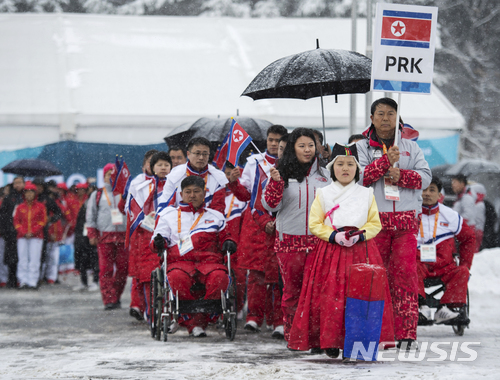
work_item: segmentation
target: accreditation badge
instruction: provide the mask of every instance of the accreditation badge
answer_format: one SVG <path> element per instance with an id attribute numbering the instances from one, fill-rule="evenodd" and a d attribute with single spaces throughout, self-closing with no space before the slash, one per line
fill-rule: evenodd
<path id="1" fill-rule="evenodd" d="M 423 262 L 436 262 L 436 245 L 434 244 L 426 244 L 420 246 L 420 261 Z"/>
<path id="2" fill-rule="evenodd" d="M 400 201 L 400 194 L 398 186 L 393 184 L 389 178 L 384 178 L 384 190 L 385 198 L 386 200 L 395 201 Z"/>
<path id="3" fill-rule="evenodd" d="M 180 256 L 182 256 L 194 249 L 194 248 L 191 237 L 189 234 L 184 237 L 181 237 L 179 242 L 178 245 Z"/>
<path id="4" fill-rule="evenodd" d="M 116 208 L 112 208 L 111 211 L 111 216 L 112 224 L 116 226 L 118 225 L 122 225 L 123 223 L 123 217 L 120 211 Z"/>
<path id="5" fill-rule="evenodd" d="M 154 231 L 155 223 L 155 213 L 153 212 L 148 215 L 146 215 L 141 223 L 140 227 L 150 232 L 152 232 Z"/>

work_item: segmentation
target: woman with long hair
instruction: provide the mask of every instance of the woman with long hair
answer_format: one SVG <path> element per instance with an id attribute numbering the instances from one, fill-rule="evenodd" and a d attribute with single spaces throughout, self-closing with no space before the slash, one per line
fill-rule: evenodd
<path id="1" fill-rule="evenodd" d="M 282 308 L 284 316 L 284 332 L 285 338 L 288 342 L 290 331 L 301 290 L 304 267 L 307 255 L 312 251 L 318 240 L 310 231 L 308 226 L 310 209 L 318 188 L 328 185 L 331 181 L 328 171 L 319 165 L 316 155 L 315 135 L 311 129 L 303 128 L 297 128 L 290 135 L 282 157 L 278 163 L 277 168 L 272 168 L 270 172 L 271 178 L 265 190 L 263 201 L 264 208 L 272 212 L 276 212 L 276 229 L 278 233 L 275 246 L 283 280 Z"/>

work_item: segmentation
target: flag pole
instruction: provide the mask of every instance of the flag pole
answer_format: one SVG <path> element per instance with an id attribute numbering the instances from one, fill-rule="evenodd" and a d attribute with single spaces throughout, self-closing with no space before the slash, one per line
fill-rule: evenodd
<path id="1" fill-rule="evenodd" d="M 272 165 L 266 160 L 265 156 L 253 142 L 253 141 L 252 139 L 251 143 L 254 147 L 259 153 L 263 158 L 265 162 L 266 161 L 271 167 Z"/>

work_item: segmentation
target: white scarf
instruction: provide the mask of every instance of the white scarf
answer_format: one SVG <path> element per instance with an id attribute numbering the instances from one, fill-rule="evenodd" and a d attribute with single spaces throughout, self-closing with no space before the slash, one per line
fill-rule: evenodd
<path id="1" fill-rule="evenodd" d="M 317 190 L 321 205 L 326 216 L 323 223 L 328 226 L 338 228 L 350 226 L 360 228 L 366 224 L 373 197 L 373 189 L 357 185 L 354 180 L 345 187 L 336 181 L 325 187 Z"/>

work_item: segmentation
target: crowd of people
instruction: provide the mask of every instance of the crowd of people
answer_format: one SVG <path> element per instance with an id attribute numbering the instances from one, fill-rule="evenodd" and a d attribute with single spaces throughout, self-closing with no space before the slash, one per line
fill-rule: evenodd
<path id="1" fill-rule="evenodd" d="M 74 244 L 76 268 L 81 273 L 81 285 L 74 290 L 100 290 L 105 310 L 121 309 L 121 298 L 128 276 L 132 277 L 130 315 L 141 321 L 150 319 L 150 277 L 166 250 L 168 283 L 174 294 L 185 300 L 218 299 L 228 286 L 228 271 L 224 261 L 225 254 L 230 253 L 237 291 L 237 311 L 246 318 L 243 329 L 257 334 L 265 326 L 272 327 L 272 337 L 285 339 L 290 350 L 308 350 L 337 358 L 344 345 L 346 325 L 345 309 L 349 268 L 354 264 L 370 262 L 385 269 L 382 284 L 384 305 L 379 341 L 393 341 L 399 347 L 416 348 L 417 324 L 427 321 L 445 323 L 465 317 L 454 310 L 466 304 L 467 283 L 474 253 L 479 249 L 485 222 L 480 217 L 485 187 L 469 184 L 463 175 L 453 178 L 453 189 L 458 198 L 453 209 L 443 205 L 442 182 L 433 177 L 422 152 L 415 142 L 403 137 L 397 117 L 397 102 L 383 97 L 371 105 L 371 126 L 361 135 L 351 136 L 348 144 L 323 145 L 323 135 L 310 129 L 298 128 L 289 133 L 282 125 L 273 125 L 267 130 L 267 151 L 250 155 L 242 169 L 227 162 L 222 169 L 210 164 L 211 142 L 202 137 L 192 138 L 186 147 L 171 146 L 168 152 L 152 150 L 145 153 L 142 165 L 143 173 L 134 178 L 124 194 L 113 193 L 110 179 L 114 164 L 104 166 L 104 187 L 99 189 L 84 183 L 67 190 L 64 184 L 46 183 L 39 179 L 27 183 L 18 176 L 5 192 L 0 210 L 0 286 L 36 289 L 40 282 L 51 284 L 57 281 L 58 248 L 62 243 Z M 182 316 L 167 332 L 172 333 L 184 326 L 193 337 L 206 337 L 206 327 L 218 317 L 199 313 Z M 447 287 L 435 316 L 425 302 L 424 278 L 440 277 Z M 455 262 L 455 240 L 459 243 L 459 261 Z M 89 284 L 87 271 L 93 274 L 93 282 Z"/>

